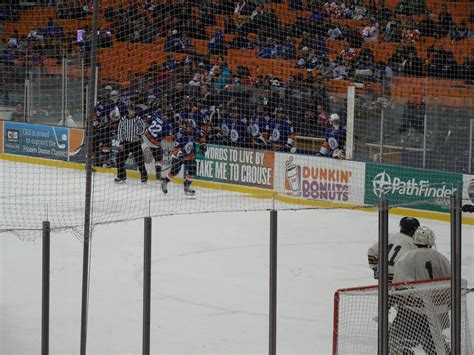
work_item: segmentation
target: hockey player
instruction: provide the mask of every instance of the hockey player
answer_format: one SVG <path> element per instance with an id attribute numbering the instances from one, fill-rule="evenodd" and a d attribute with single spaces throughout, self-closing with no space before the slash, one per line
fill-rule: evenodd
<path id="1" fill-rule="evenodd" d="M 95 166 L 110 166 L 112 142 L 117 130 L 119 120 L 127 114 L 127 105 L 121 100 L 117 91 L 113 90 L 110 95 L 97 103 L 94 109 L 94 133 L 95 161 Z"/>
<path id="2" fill-rule="evenodd" d="M 417 249 L 413 241 L 413 236 L 415 232 L 420 225 L 419 221 L 415 218 L 409 217 L 403 217 L 399 222 L 400 229 L 400 233 L 394 233 L 389 236 L 388 247 L 388 259 L 389 263 L 388 268 L 388 280 L 392 282 L 395 265 L 402 255 L 411 250 Z M 369 267 L 373 270 L 375 279 L 378 279 L 378 251 L 379 245 L 377 241 L 368 251 L 368 259 Z"/>
<path id="3" fill-rule="evenodd" d="M 447 258 L 435 249 L 433 247 L 435 243 L 435 233 L 428 227 L 424 226 L 417 229 L 413 238 L 414 243 L 417 248 L 406 253 L 398 262 L 395 266 L 394 278 L 394 282 L 416 281 L 419 280 L 436 279 L 450 276 L 450 264 Z"/>
<path id="4" fill-rule="evenodd" d="M 294 146 L 295 139 L 295 135 L 291 121 L 285 116 L 285 113 L 282 107 L 278 107 L 275 111 L 274 117 L 271 121 L 270 130 L 270 135 L 269 140 L 274 150 L 292 152 L 290 153 L 295 153 L 296 149 Z"/>
<path id="5" fill-rule="evenodd" d="M 428 302 L 431 306 L 426 304 L 424 298 L 415 297 L 410 294 L 393 296 L 392 301 L 397 311 L 396 317 L 391 325 L 389 338 L 390 354 L 414 355 L 414 347 L 421 344 L 426 354 L 451 354 L 450 350 L 441 332 L 449 326 L 449 293 L 445 294 L 436 289 L 428 298 Z M 417 229 L 414 235 L 413 240 L 417 248 L 408 252 L 395 264 L 394 282 L 404 282 L 445 278 L 450 276 L 450 263 L 446 257 L 433 248 L 435 241 L 435 233 L 429 228 L 424 226 Z"/>
<path id="6" fill-rule="evenodd" d="M 245 119 L 241 117 L 238 107 L 233 107 L 230 114 L 224 121 L 221 128 L 226 144 L 231 146 L 240 147 L 245 147 L 247 140 L 247 127 Z"/>
<path id="7" fill-rule="evenodd" d="M 249 127 L 249 132 L 251 136 L 253 147 L 266 148 L 270 145 L 269 139 L 270 135 L 271 118 L 266 112 L 265 114 L 263 105 L 258 104 L 256 108 L 256 112 L 255 116 L 251 119 Z"/>
<path id="8" fill-rule="evenodd" d="M 162 114 L 161 109 L 158 109 L 149 116 L 149 123 L 145 132 L 144 137 L 145 144 L 149 146 L 155 163 L 156 180 L 161 181 L 162 179 L 161 175 L 163 164 L 163 154 L 162 141 L 165 140 L 171 143 L 173 142 L 173 126 L 167 114 Z"/>
<path id="9" fill-rule="evenodd" d="M 195 191 L 191 187 L 192 182 L 197 171 L 196 154 L 199 146 L 201 152 L 205 153 L 206 147 L 205 136 L 202 135 L 200 130 L 196 127 L 196 123 L 192 119 L 188 119 L 183 122 L 183 126 L 175 136 L 175 144 L 172 153 L 171 168 L 169 172 L 162 182 L 161 187 L 164 194 L 167 194 L 168 190 L 168 184 L 179 172 L 184 165 L 184 193 L 188 196 L 195 196 Z"/>
<path id="10" fill-rule="evenodd" d="M 345 159 L 346 130 L 346 126 L 341 126 L 341 120 L 337 112 L 330 115 L 329 121 L 332 127 L 328 128 L 325 135 L 325 140 L 320 149 L 319 154 L 323 156 L 332 157 L 338 159 Z"/>

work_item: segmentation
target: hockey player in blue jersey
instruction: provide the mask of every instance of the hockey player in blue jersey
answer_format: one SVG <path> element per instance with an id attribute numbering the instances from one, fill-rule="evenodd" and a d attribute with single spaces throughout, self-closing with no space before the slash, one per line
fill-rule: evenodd
<path id="1" fill-rule="evenodd" d="M 155 163 L 156 180 L 162 180 L 161 174 L 163 165 L 163 151 L 161 143 L 164 139 L 169 142 L 173 142 L 173 125 L 167 114 L 162 113 L 161 109 L 158 109 L 150 115 L 148 115 L 148 125 L 144 135 L 144 142 L 150 147 Z"/>
<path id="2" fill-rule="evenodd" d="M 172 152 L 172 158 L 169 172 L 162 182 L 161 187 L 164 194 L 167 194 L 169 182 L 178 174 L 182 167 L 184 167 L 183 176 L 184 174 L 184 192 L 186 196 L 195 196 L 195 191 L 191 187 L 192 182 L 197 171 L 196 155 L 198 151 L 198 147 L 203 154 L 206 150 L 206 145 L 205 136 L 203 136 L 201 131 L 193 120 L 188 119 L 183 122 L 183 126 L 175 136 L 175 143 Z"/>
<path id="3" fill-rule="evenodd" d="M 118 92 L 114 90 L 110 92 L 110 97 L 105 97 L 96 103 L 94 110 L 94 141 L 95 165 L 97 166 L 110 165 L 111 156 L 112 142 L 117 130 L 119 120 L 127 114 L 127 107 L 125 103 L 121 101 Z"/>
<path id="4" fill-rule="evenodd" d="M 247 126 L 244 118 L 241 117 L 238 107 L 232 107 L 230 115 L 223 121 L 221 129 L 225 140 L 224 143 L 231 146 L 238 147 L 244 147 L 247 142 Z"/>
<path id="5" fill-rule="evenodd" d="M 221 130 L 224 141 L 223 143 L 234 147 L 244 147 L 247 142 L 247 138 L 248 130 L 245 118 L 241 116 L 238 108 L 234 106 L 230 110 L 229 114 L 223 121 L 221 126 Z"/>
<path id="6" fill-rule="evenodd" d="M 326 131 L 325 140 L 320 149 L 319 154 L 323 156 L 332 157 L 336 159 L 345 159 L 346 130 L 346 126 L 341 126 L 341 120 L 337 112 L 330 115 L 329 121 L 332 127 L 328 128 Z"/>
<path id="7" fill-rule="evenodd" d="M 252 145 L 255 147 L 264 148 L 268 148 L 270 144 L 269 140 L 270 136 L 271 118 L 264 110 L 264 106 L 259 104 L 256 108 L 256 114 L 252 118 L 248 127 L 249 131 L 252 141 Z"/>
<path id="8" fill-rule="evenodd" d="M 292 152 L 290 153 L 295 153 L 296 149 L 294 146 L 295 139 L 295 135 L 291 121 L 287 118 L 284 111 L 282 107 L 278 107 L 275 112 L 274 118 L 272 119 L 270 127 L 270 137 L 269 139 L 274 150 Z"/>

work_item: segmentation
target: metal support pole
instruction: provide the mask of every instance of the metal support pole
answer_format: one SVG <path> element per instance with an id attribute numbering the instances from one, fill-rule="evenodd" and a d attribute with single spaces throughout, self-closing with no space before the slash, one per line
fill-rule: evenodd
<path id="1" fill-rule="evenodd" d="M 68 62 L 66 54 L 65 53 L 64 60 L 64 67 L 65 65 L 64 74 L 65 76 L 64 81 L 64 108 L 63 123 L 64 127 L 66 124 L 66 120 L 68 109 Z"/>
<path id="2" fill-rule="evenodd" d="M 277 337 L 277 234 L 277 210 L 270 210 L 270 256 L 269 260 L 270 266 L 269 303 L 269 355 L 276 355 Z"/>
<path id="3" fill-rule="evenodd" d="M 424 120 L 424 124 L 423 143 L 423 150 L 422 163 L 422 167 L 425 168 L 426 168 L 426 164 L 427 146 L 427 117 L 426 110 L 425 108 Z"/>
<path id="4" fill-rule="evenodd" d="M 472 154 L 473 144 L 474 126 L 474 119 L 471 119 L 470 122 L 470 127 L 469 144 L 469 148 L 468 159 L 469 157 L 468 166 L 468 170 L 469 174 L 472 174 L 472 166 L 473 152 Z"/>
<path id="5" fill-rule="evenodd" d="M 349 85 L 347 93 L 347 118 L 346 127 L 347 131 L 346 138 L 346 159 L 350 160 L 353 159 L 354 151 L 354 134 L 355 102 L 355 85 Z"/>
<path id="6" fill-rule="evenodd" d="M 388 299 L 388 217 L 388 204 L 385 198 L 382 196 L 379 206 L 379 251 L 378 270 L 379 274 L 378 283 L 378 355 L 388 355 L 389 346 L 388 345 L 389 332 L 388 321 L 389 310 Z"/>
<path id="7" fill-rule="evenodd" d="M 87 153 L 86 158 L 86 179 L 85 194 L 84 227 L 83 265 L 82 284 L 81 319 L 80 348 L 80 355 L 86 355 L 87 338 L 88 305 L 89 283 L 89 266 L 90 244 L 91 220 L 92 194 L 92 165 L 93 143 L 93 131 L 92 118 L 94 103 L 94 96 L 95 94 L 93 90 L 89 90 L 88 95 L 88 104 L 87 108 L 85 140 Z M 93 5 L 92 33 L 91 44 L 91 72 L 89 80 L 89 87 L 94 87 L 95 77 L 96 79 L 97 45 L 98 13 L 99 9 L 99 0 L 94 0 Z"/>
<path id="8" fill-rule="evenodd" d="M 459 192 L 455 192 L 451 198 L 451 354 L 461 354 L 461 304 L 461 248 L 462 209 L 462 197 Z"/>
<path id="9" fill-rule="evenodd" d="M 151 255 L 152 233 L 152 221 L 151 217 L 145 217 L 144 222 L 144 262 L 143 285 L 143 334 L 142 355 L 150 355 L 150 332 L 151 302 Z"/>
<path id="10" fill-rule="evenodd" d="M 85 98 L 84 99 L 85 92 L 84 68 L 84 57 L 82 54 L 81 59 L 81 107 L 81 119 L 83 129 L 85 126 L 84 122 L 85 122 L 84 106 Z"/>
<path id="11" fill-rule="evenodd" d="M 42 228 L 42 313 L 41 317 L 42 321 L 41 332 L 41 355 L 49 355 L 49 327 L 50 305 L 50 221 L 43 221 Z"/>
<path id="12" fill-rule="evenodd" d="M 379 162 L 382 163 L 383 161 L 383 153 L 384 135 L 384 109 L 382 108 L 381 112 L 380 131 L 380 135 L 379 158 Z"/>
<path id="13" fill-rule="evenodd" d="M 66 81 L 65 74 L 65 70 L 66 72 L 65 65 L 65 61 L 66 63 L 65 57 L 63 52 L 61 67 L 62 71 L 62 75 L 61 76 L 62 81 L 61 86 L 62 84 L 61 91 L 61 117 L 64 125 L 65 121 L 65 95 L 65 86 L 66 88 L 65 79 Z"/>

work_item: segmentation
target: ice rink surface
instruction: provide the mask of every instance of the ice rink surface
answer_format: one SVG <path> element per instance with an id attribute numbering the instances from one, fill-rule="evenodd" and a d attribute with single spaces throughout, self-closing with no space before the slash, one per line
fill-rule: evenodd
<path id="1" fill-rule="evenodd" d="M 158 354 L 268 354 L 268 304 L 269 212 L 210 213 L 153 218 L 152 311 L 152 352 Z M 376 240 L 378 224 L 376 213 L 341 210 L 323 210 L 279 211 L 278 232 L 279 244 L 278 261 L 278 354 L 330 354 L 332 343 L 333 294 L 336 289 L 373 283 L 372 273 L 367 266 L 367 249 Z M 97 226 L 93 232 L 91 264 L 88 347 L 88 354 L 141 354 L 143 246 L 143 220 Z M 40 350 L 41 285 L 41 238 L 29 235 L 26 241 L 11 233 L 2 233 L 0 237 L 0 354 L 38 354 Z M 82 261 L 82 241 L 70 233 L 60 232 L 52 234 L 51 269 L 51 354 L 79 354 Z M 467 279 L 471 288 L 474 284 L 474 227 L 465 225 L 463 229 L 463 278 Z M 430 220 L 420 220 L 435 231 L 439 250 L 449 257 L 449 224 Z M 210 190 L 197 189 L 196 201 L 181 203 L 213 209 L 212 202 L 223 199 Z M 471 332 L 474 336 L 474 294 L 470 294 L 468 300 Z M 233 194 L 231 200 L 249 207 L 252 199 Z M 400 216 L 390 216 L 390 232 L 396 231 Z M 158 187 L 150 184 L 138 187 L 152 191 Z M 136 181 L 116 188 L 129 190 Z M 172 210 L 180 206 L 179 198 L 174 198 Z M 176 185 L 169 193 L 181 193 Z M 120 209 L 126 208 L 125 204 L 118 202 Z M 264 201 L 255 200 L 260 208 Z"/>

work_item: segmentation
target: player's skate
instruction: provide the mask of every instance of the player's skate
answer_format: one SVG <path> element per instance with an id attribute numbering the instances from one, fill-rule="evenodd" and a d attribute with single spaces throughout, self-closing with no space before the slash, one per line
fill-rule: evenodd
<path id="1" fill-rule="evenodd" d="M 168 178 L 164 178 L 161 183 L 161 189 L 164 194 L 167 194 L 168 192 L 168 184 L 170 180 Z"/>
<path id="2" fill-rule="evenodd" d="M 190 197 L 194 197 L 195 195 L 195 190 L 190 187 L 191 186 L 191 182 L 189 181 L 185 181 L 184 184 L 184 190 L 185 196 Z"/>
<path id="3" fill-rule="evenodd" d="M 159 181 L 163 181 L 164 179 L 161 175 L 162 168 L 160 167 L 162 166 L 157 166 L 155 167 L 156 175 L 156 180 Z"/>

